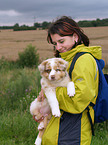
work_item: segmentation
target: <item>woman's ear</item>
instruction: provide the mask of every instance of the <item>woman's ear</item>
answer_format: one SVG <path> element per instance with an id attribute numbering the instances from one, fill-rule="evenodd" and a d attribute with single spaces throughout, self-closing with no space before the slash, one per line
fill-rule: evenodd
<path id="1" fill-rule="evenodd" d="M 73 37 L 75 42 L 77 43 L 78 41 L 78 35 L 75 33 L 74 32 Z"/>

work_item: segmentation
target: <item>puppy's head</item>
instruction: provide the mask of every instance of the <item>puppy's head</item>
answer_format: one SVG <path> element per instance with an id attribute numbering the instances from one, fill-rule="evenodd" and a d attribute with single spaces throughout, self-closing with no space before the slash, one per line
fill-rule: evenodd
<path id="1" fill-rule="evenodd" d="M 68 62 L 64 60 L 61 58 L 51 58 L 53 59 L 48 59 L 44 61 L 38 66 L 39 70 L 41 73 L 42 77 L 45 77 L 47 80 L 52 81 L 56 81 L 62 79 L 64 76 L 65 78 L 66 72 L 66 70 L 68 66 Z"/>

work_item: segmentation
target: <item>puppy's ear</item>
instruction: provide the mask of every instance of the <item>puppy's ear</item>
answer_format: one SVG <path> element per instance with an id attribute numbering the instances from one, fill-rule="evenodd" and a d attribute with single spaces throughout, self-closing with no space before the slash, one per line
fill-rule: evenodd
<path id="1" fill-rule="evenodd" d="M 45 68 L 47 61 L 46 60 L 42 62 L 38 67 L 39 71 L 42 73 L 45 69 Z"/>
<path id="2" fill-rule="evenodd" d="M 59 62 L 62 67 L 66 70 L 67 69 L 69 64 L 68 63 L 68 62 L 61 58 L 60 58 Z"/>
<path id="3" fill-rule="evenodd" d="M 41 63 L 38 67 L 39 71 L 42 73 L 44 71 L 44 67 Z"/>

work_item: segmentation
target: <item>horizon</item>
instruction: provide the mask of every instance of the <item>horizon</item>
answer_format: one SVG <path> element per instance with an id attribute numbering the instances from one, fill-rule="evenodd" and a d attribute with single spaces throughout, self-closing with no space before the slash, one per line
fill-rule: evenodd
<path id="1" fill-rule="evenodd" d="M 22 22 L 24 23 L 17 22 L 13 24 L 3 24 L 1 25 L 0 23 L 0 27 L 7 26 L 11 26 L 9 27 L 16 25 L 14 24 L 19 24 L 19 26 L 25 25 L 28 26 L 34 26 L 34 23 L 38 23 L 49 22 L 53 22 L 51 21 L 44 20 L 44 21 L 37 22 L 35 21 L 32 23 L 26 23 Z M 89 19 L 73 19 L 77 22 L 82 21 L 94 21 L 92 20 L 96 21 L 98 19 L 103 20 L 104 19 L 108 19 L 108 18 L 97 18 L 91 19 L 87 18 Z"/>

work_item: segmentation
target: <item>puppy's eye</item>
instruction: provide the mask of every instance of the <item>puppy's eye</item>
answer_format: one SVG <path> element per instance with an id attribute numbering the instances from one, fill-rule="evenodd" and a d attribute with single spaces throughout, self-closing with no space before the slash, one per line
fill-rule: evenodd
<path id="1" fill-rule="evenodd" d="M 44 70 L 48 73 L 52 72 L 51 71 L 51 69 Z"/>
<path id="2" fill-rule="evenodd" d="M 62 71 L 60 69 L 56 69 L 56 71 Z"/>
<path id="3" fill-rule="evenodd" d="M 66 69 L 66 68 L 64 68 L 63 70 L 65 73 Z"/>

